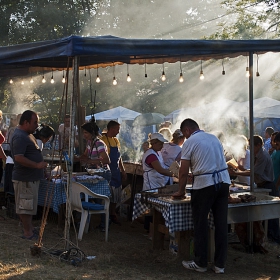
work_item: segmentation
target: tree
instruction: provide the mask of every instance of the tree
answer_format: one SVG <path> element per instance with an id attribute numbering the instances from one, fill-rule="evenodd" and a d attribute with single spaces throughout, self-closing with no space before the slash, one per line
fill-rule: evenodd
<path id="1" fill-rule="evenodd" d="M 226 0 L 221 3 L 222 7 L 226 10 L 227 14 L 226 20 L 219 24 L 219 30 L 207 38 L 212 39 L 259 39 L 278 38 L 280 34 L 279 31 L 279 26 L 280 22 L 279 20 L 280 12 L 278 0 L 260 0 L 256 1 L 252 0 Z"/>

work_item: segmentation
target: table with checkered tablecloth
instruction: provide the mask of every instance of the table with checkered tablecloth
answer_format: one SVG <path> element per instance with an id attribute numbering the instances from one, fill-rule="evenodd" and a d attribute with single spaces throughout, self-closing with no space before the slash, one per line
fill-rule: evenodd
<path id="1" fill-rule="evenodd" d="M 63 180 L 58 180 L 54 182 L 50 182 L 44 179 L 40 181 L 38 200 L 38 205 L 43 206 L 45 205 L 46 195 L 49 199 L 52 198 L 50 206 L 56 214 L 59 212 L 59 208 L 61 204 L 66 203 L 66 191 L 67 182 Z M 95 193 L 107 196 L 109 197 L 111 194 L 109 185 L 107 180 L 92 180 L 88 179 L 82 180 L 76 179 L 76 181 L 82 184 L 88 188 Z"/>
<path id="2" fill-rule="evenodd" d="M 176 203 L 171 203 L 164 200 L 159 197 L 158 198 L 150 197 L 147 198 L 147 203 L 141 203 L 141 193 L 136 193 L 134 200 L 133 215 L 132 220 L 134 220 L 146 213 L 152 208 L 154 207 L 157 211 L 161 212 L 163 217 L 165 221 L 165 226 L 169 228 L 169 232 L 171 233 L 179 231 L 184 231 L 193 229 L 193 221 L 190 200 L 180 202 L 176 201 Z M 210 228 L 214 228 L 214 223 L 212 214 L 210 211 L 209 218 L 209 224 Z"/>

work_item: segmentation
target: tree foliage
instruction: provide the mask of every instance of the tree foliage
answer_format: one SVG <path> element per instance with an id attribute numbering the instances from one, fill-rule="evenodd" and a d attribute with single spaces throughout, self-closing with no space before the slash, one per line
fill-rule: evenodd
<path id="1" fill-rule="evenodd" d="M 209 37 L 211 39 L 269 39 L 278 38 L 280 34 L 279 27 L 280 23 L 279 19 L 280 13 L 279 4 L 278 0 L 226 0 L 221 3 L 222 7 L 226 10 L 227 14 L 226 20 L 225 20 L 219 24 L 219 30 Z"/>

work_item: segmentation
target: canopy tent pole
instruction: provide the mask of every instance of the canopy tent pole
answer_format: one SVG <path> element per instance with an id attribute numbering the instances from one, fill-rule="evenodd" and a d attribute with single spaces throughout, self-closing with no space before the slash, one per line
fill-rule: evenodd
<path id="1" fill-rule="evenodd" d="M 249 136 L 250 142 L 250 192 L 254 192 L 254 161 L 255 157 L 254 152 L 254 134 L 253 103 L 253 56 L 253 52 L 249 52 L 249 75 L 250 73 L 249 80 L 249 118 L 250 138 Z M 253 253 L 253 222 L 249 222 L 248 225 L 249 229 L 248 234 L 250 249 L 251 253 Z"/>
<path id="2" fill-rule="evenodd" d="M 72 176 L 73 166 L 74 152 L 76 133 L 75 127 L 76 125 L 75 119 L 76 115 L 78 99 L 79 95 L 79 57 L 75 56 L 73 59 L 73 66 L 72 85 L 72 89 L 70 109 L 70 130 L 69 145 L 69 149 L 68 153 L 69 155 L 69 159 L 66 163 L 67 167 L 67 188 L 66 193 L 67 191 L 66 211 L 65 228 L 64 234 L 65 238 L 65 249 L 69 250 L 69 242 L 70 238 L 69 234 L 72 212 L 71 202 L 72 194 Z"/>

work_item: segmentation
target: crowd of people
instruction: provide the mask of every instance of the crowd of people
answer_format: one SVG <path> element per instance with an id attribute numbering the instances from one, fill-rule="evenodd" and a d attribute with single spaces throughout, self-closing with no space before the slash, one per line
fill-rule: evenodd
<path id="1" fill-rule="evenodd" d="M 270 195 L 279 197 L 280 179 L 280 132 L 276 132 L 270 127 L 265 130 L 265 143 L 260 135 L 256 135 L 249 140 L 243 135 L 236 135 L 231 137 L 231 144 L 221 132 L 210 133 L 203 131 L 193 119 L 185 119 L 173 133 L 171 123 L 165 122 L 158 132 L 151 133 L 142 146 L 144 152 L 142 157 L 143 177 L 143 191 L 157 190 L 167 185 L 173 184 L 173 179 L 178 181 L 178 191 L 172 194 L 173 199 L 181 199 L 185 196 L 187 183 L 192 179 L 191 202 L 192 213 L 194 228 L 194 261 L 183 261 L 183 266 L 188 269 L 204 273 L 207 269 L 207 255 L 208 213 L 212 210 L 215 228 L 215 253 L 213 270 L 217 273 L 224 273 L 227 253 L 227 215 L 229 191 L 229 187 L 233 180 L 242 184 L 250 185 L 250 152 L 254 154 L 254 182 L 257 187 L 270 189 Z M 38 232 L 32 224 L 32 216 L 36 214 L 37 208 L 39 183 L 42 178 L 50 176 L 46 172 L 47 164 L 44 160 L 42 153 L 43 145 L 48 142 L 52 144 L 55 138 L 55 131 L 51 126 L 44 124 L 39 124 L 39 116 L 30 109 L 21 114 L 12 116 L 10 126 L 5 135 L 0 131 L 0 155 L 5 166 L 0 169 L 5 171 L 4 180 L 5 191 L 15 193 L 16 212 L 20 218 L 23 229 L 22 238 L 31 240 L 38 237 Z M 78 131 L 82 132 L 85 143 L 85 149 L 73 159 L 86 169 L 99 168 L 104 169 L 104 177 L 108 182 L 111 191 L 110 216 L 110 221 L 121 226 L 115 206 L 120 203 L 122 183 L 126 178 L 126 174 L 120 151 L 120 143 L 117 136 L 120 130 L 120 124 L 113 120 L 108 122 L 106 130 L 101 133 L 94 118 L 75 129 L 74 147 L 79 150 Z M 70 124 L 70 115 L 65 115 L 64 123 L 59 126 L 59 150 L 69 150 Z M 269 220 L 268 237 L 279 243 L 279 219 Z M 176 164 L 180 171 L 176 175 L 171 167 Z M 249 151 L 249 141 L 253 141 L 254 151 Z M 100 229 L 105 229 L 104 219 L 102 215 Z M 234 158 L 238 164 L 234 167 L 229 162 Z M 3 114 L 0 110 L 0 119 Z"/>

